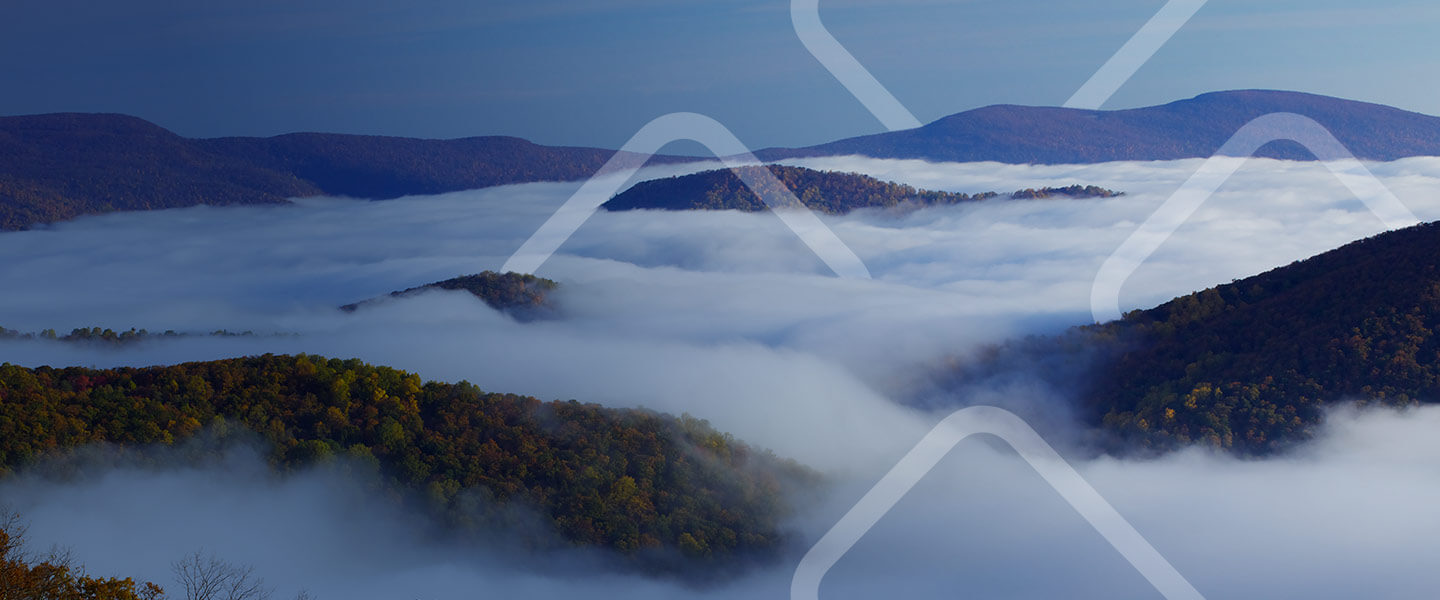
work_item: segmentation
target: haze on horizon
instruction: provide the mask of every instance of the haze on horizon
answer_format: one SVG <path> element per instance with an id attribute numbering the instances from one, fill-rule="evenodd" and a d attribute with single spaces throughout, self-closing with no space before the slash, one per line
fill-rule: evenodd
<path id="1" fill-rule="evenodd" d="M 115 112 L 137 115 L 187 136 L 261 135 L 313 131 L 445 138 L 505 134 L 550 144 L 618 147 L 644 123 L 668 112 L 691 111 L 714 116 L 752 147 L 805 145 L 881 131 L 880 124 L 803 48 L 791 26 L 787 0 L 659 2 L 652 0 L 443 2 L 421 9 L 379 0 L 362 1 L 185 3 L 159 0 L 97 5 L 79 0 L 19 0 L 0 29 L 0 70 L 7 82 L 0 113 Z M 1088 3 L 912 0 L 882 3 L 834 0 L 822 3 L 821 15 L 829 29 L 922 121 L 994 103 L 1060 105 L 1165 3 L 1161 0 L 1106 0 Z M 1362 5 L 1334 0 L 1247 3 L 1212 0 L 1105 105 L 1109 109 L 1159 104 L 1211 91 L 1251 88 L 1296 90 L 1380 103 L 1440 115 L 1440 93 L 1414 76 L 1428 71 L 1440 6 L 1418 0 L 1390 0 Z"/>

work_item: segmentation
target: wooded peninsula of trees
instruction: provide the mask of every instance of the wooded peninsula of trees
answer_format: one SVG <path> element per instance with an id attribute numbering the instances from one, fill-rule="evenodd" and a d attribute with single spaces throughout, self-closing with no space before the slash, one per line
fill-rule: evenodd
<path id="1" fill-rule="evenodd" d="M 751 212 L 767 210 L 769 205 L 785 206 L 784 193 L 788 191 L 809 209 L 826 214 L 845 214 L 861 208 L 913 208 L 953 204 L 999 198 L 1001 194 L 994 192 L 972 194 L 924 190 L 907 185 L 884 181 L 862 174 L 815 170 L 801 167 L 769 165 L 742 167 L 743 172 L 767 168 L 786 189 L 761 188 L 758 195 L 729 168 L 640 182 L 603 204 L 605 210 L 618 211 L 645 209 L 670 210 L 737 210 Z M 1010 199 L 1079 198 L 1111 197 L 1123 194 L 1095 186 L 1071 186 L 1021 190 L 1005 196 Z"/>
<path id="2" fill-rule="evenodd" d="M 998 369 L 1032 364 L 1061 389 L 1077 389 L 1084 413 L 1111 436 L 1111 447 L 1122 452 L 1143 448 L 1163 450 L 1196 443 L 1248 454 L 1271 453 L 1312 437 L 1323 420 L 1324 407 L 1341 401 L 1401 407 L 1440 400 L 1440 224 L 1430 223 L 1381 234 L 1271 271 L 1175 299 L 1152 309 L 1134 311 L 1115 322 L 1078 328 L 1060 336 L 1012 342 L 951 373 L 958 381 L 977 380 Z"/>
<path id="3" fill-rule="evenodd" d="M 424 382 L 414 374 L 351 360 L 270 355 L 159 367 L 102 369 L 0 366 L 0 476 L 12 473 L 74 448 L 102 442 L 128 448 L 175 444 L 204 433 L 253 435 L 264 442 L 272 466 L 283 473 L 339 458 L 375 468 L 394 499 L 421 506 L 448 530 L 490 532 L 517 507 L 530 507 L 545 518 L 565 544 L 607 547 L 643 569 L 677 569 L 730 564 L 772 555 L 788 541 L 780 522 L 790 508 L 787 493 L 818 482 L 812 471 L 744 444 L 696 419 L 568 401 L 544 402 L 530 397 L 484 392 L 473 385 Z"/>
<path id="4" fill-rule="evenodd" d="M 554 310 L 554 306 L 550 304 L 548 295 L 559 286 L 555 281 L 528 274 L 509 272 L 503 274 L 492 271 L 485 271 L 478 274 L 468 275 L 390 293 L 388 297 L 405 297 L 435 289 L 467 291 L 494 309 L 522 319 L 534 318 Z M 343 306 L 341 310 L 352 311 L 379 299 L 373 299 Z"/>

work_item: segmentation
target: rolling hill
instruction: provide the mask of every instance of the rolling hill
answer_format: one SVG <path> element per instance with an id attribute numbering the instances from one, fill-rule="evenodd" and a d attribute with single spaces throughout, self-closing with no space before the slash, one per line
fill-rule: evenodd
<path id="1" fill-rule="evenodd" d="M 184 138 L 147 121 L 125 115 L 64 113 L 0 118 L 0 230 L 14 230 L 88 214 L 191 206 L 280 203 L 288 198 L 328 195 L 383 199 L 527 182 L 584 179 L 597 170 L 614 151 L 591 148 L 542 146 L 514 137 L 478 137 L 444 140 L 300 132 L 272 137 Z M 1240 126 L 1261 115 L 1279 111 L 1299 113 L 1320 122 L 1361 159 L 1381 160 L 1440 155 L 1440 118 L 1373 104 L 1294 92 L 1250 90 L 1212 93 L 1160 106 L 1111 111 L 996 105 L 945 117 L 917 129 L 857 137 L 804 148 L 773 148 L 755 153 L 764 160 L 845 155 L 949 161 L 1058 164 L 1134 160 L 1163 160 L 1211 156 Z M 1314 158 L 1294 142 L 1276 142 L 1261 149 L 1260 156 L 1301 160 Z M 686 162 L 696 158 L 660 156 L 654 162 Z"/>
<path id="2" fill-rule="evenodd" d="M 1440 222 L 1384 233 L 1265 273 L 1178 298 L 1151 309 L 1132 311 L 1115 322 L 1076 328 L 1060 336 L 1015 340 L 946 369 L 944 387 L 955 390 L 1019 373 L 1048 381 L 1055 390 L 1072 390 L 1083 415 L 1104 434 L 1104 445 L 1117 452 L 1162 451 L 1196 443 L 1256 456 L 1279 451 L 1312 437 L 1323 421 L 1325 408 L 1340 402 L 1397 406 L 1440 402 Z"/>
<path id="3" fill-rule="evenodd" d="M 1440 401 L 1440 228 L 1440 223 L 1430 223 L 1378 235 L 1269 272 L 1172 300 L 1153 309 L 1132 312 L 1119 321 L 1092 328 L 1096 335 L 1120 342 L 1126 349 L 1104 369 L 1084 401 L 1109 430 L 1156 447 L 1196 441 L 1254 452 L 1270 451 L 1309 436 L 1322 417 L 1320 407 L 1343 400 L 1399 406 Z"/>
<path id="4" fill-rule="evenodd" d="M 1359 158 L 1384 161 L 1413 156 L 1440 156 L 1440 118 L 1380 105 L 1296 92 L 1255 90 L 1210 93 L 1160 106 L 1123 110 L 1088 110 L 1008 105 L 989 106 L 945 117 L 916 129 L 856 137 L 804 148 L 773 148 L 756 153 L 764 161 L 798 157 L 848 155 L 955 162 L 993 161 L 1012 164 L 1079 164 L 1131 160 L 1142 161 L 1208 157 L 1214 154 L 1233 134 L 1252 119 L 1272 112 L 1291 112 L 1310 117 L 1326 127 Z M 1259 156 L 1297 160 L 1313 160 L 1313 156 L 1294 142 L 1276 142 L 1260 150 Z"/>
<path id="5" fill-rule="evenodd" d="M 66 113 L 0 118 L 0 229 L 11 230 L 93 214 L 115 211 L 163 209 L 198 205 L 275 204 L 288 198 L 331 195 L 385 200 L 411 194 L 430 194 L 525 182 L 584 179 L 600 167 L 615 152 L 603 149 L 541 146 L 514 137 L 480 137 L 446 140 L 312 133 L 298 133 L 266 138 L 187 139 L 145 120 L 123 115 Z M 655 157 L 656 163 L 682 159 Z"/>

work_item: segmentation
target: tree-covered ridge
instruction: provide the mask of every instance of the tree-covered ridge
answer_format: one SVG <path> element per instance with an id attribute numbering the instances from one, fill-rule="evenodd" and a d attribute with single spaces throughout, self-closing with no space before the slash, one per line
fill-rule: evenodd
<path id="1" fill-rule="evenodd" d="M 1311 438 L 1322 423 L 1326 405 L 1349 401 L 1398 407 L 1440 400 L 1440 223 L 1429 223 L 1379 235 L 1255 276 L 1180 297 L 1151 309 L 1132 311 L 1116 322 L 1075 328 L 1057 336 L 1024 338 L 991 347 L 965 360 L 955 360 L 939 371 L 937 385 L 951 394 L 1019 376 L 1072 393 L 1110 451 L 1166 451 L 1194 443 L 1246 454 L 1267 454 Z"/>
<path id="2" fill-rule="evenodd" d="M 1325 404 L 1346 399 L 1400 406 L 1440 400 L 1440 256 L 1440 224 L 1430 223 L 1379 235 L 1258 275 L 1172 300 L 1153 309 L 1129 313 L 1120 321 L 1090 328 L 1091 334 L 1122 349 L 1087 395 L 1087 404 L 1109 429 L 1153 446 L 1198 442 L 1249 452 L 1267 452 L 1311 435 Z"/>
<path id="3" fill-rule="evenodd" d="M 917 189 L 908 185 L 884 181 L 862 174 L 815 170 L 801 167 L 769 165 L 741 167 L 742 172 L 767 168 L 787 190 L 760 189 L 758 194 L 748 186 L 729 168 L 640 182 L 602 205 L 608 211 L 647 209 L 672 210 L 737 210 L 751 212 L 768 210 L 767 201 L 783 206 L 783 193 L 788 190 L 809 209 L 828 214 L 845 214 L 856 209 L 936 206 L 999 198 L 1001 194 L 994 192 L 970 194 Z M 1094 186 L 1074 185 L 1060 188 L 1025 189 L 1009 195 L 1011 199 L 1039 199 L 1060 196 L 1071 198 L 1112 197 L 1121 193 Z"/>
<path id="4" fill-rule="evenodd" d="M 434 289 L 467 291 L 495 309 L 519 317 L 533 317 L 554 308 L 549 302 L 549 294 L 559 287 L 555 281 L 528 274 L 509 272 L 503 274 L 492 271 L 485 271 L 478 274 L 468 275 L 389 293 L 388 297 L 404 297 Z M 342 310 L 352 311 L 372 300 L 341 306 Z"/>
<path id="5" fill-rule="evenodd" d="M 377 466 L 392 492 L 413 496 L 441 521 L 458 530 L 475 530 L 508 505 L 535 507 L 570 544 L 603 546 L 642 560 L 672 549 L 706 564 L 777 551 L 786 539 L 779 526 L 787 510 L 785 492 L 791 484 L 814 480 L 808 469 L 753 449 L 697 419 L 574 402 L 542 402 L 532 397 L 483 392 L 473 385 L 423 382 L 415 374 L 350 360 L 268 355 L 161 367 L 102 369 L 0 366 L 0 475 L 69 449 L 102 442 L 128 447 L 181 442 L 205 431 L 247 429 L 268 443 L 270 463 L 283 472 L 341 456 Z"/>

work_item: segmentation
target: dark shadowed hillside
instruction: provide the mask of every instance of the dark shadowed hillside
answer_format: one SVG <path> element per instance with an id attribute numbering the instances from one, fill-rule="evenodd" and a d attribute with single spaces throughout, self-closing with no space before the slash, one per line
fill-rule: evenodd
<path id="1" fill-rule="evenodd" d="M 586 179 L 614 153 L 603 149 L 539 146 L 518 138 L 484 137 L 444 140 L 310 133 L 263 138 L 186 139 L 142 119 L 121 115 L 68 113 L 0 118 L 0 229 L 13 229 L 111 211 L 163 209 L 204 204 L 215 205 L 282 203 L 286 198 L 331 195 L 384 199 L 414 194 L 430 194 L 524 182 Z M 677 159 L 657 156 L 657 163 Z"/>
<path id="2" fill-rule="evenodd" d="M 1058 337 L 1020 340 L 995 348 L 949 372 L 947 386 L 955 389 L 1014 371 L 1048 379 L 1055 388 L 1076 391 L 1084 415 L 1105 431 L 1116 450 L 1164 450 L 1196 442 L 1252 455 L 1271 452 L 1311 437 L 1322 420 L 1324 406 L 1347 400 L 1397 406 L 1440 401 L 1440 223 L 1429 223 L 1380 235 L 1268 272 L 1172 300 L 1153 309 L 1133 311 L 1119 321 L 1074 329 Z"/>
<path id="3" fill-rule="evenodd" d="M 1149 310 L 1132 312 L 1120 321 L 1092 328 L 1097 335 L 1116 338 L 1126 350 L 1110 364 L 1087 397 L 1087 404 L 1110 430 L 1159 446 L 1196 441 L 1260 452 L 1309 436 L 1324 404 L 1350 399 L 1398 406 L 1440 400 L 1440 224 L 1430 223 L 1375 236 L 1282 268 L 1180 298 Z"/>
<path id="4" fill-rule="evenodd" d="M 90 214 L 122 210 L 149 210 L 207 204 L 213 205 L 279 203 L 288 197 L 320 195 L 323 191 L 313 183 L 243 158 L 205 150 L 193 142 L 145 121 L 122 115 L 57 114 L 0 118 L 0 228 L 13 229 Z"/>
<path id="5" fill-rule="evenodd" d="M 614 152 L 603 149 L 541 146 L 512 137 L 479 137 L 443 140 L 313 133 L 298 133 L 266 138 L 186 139 L 138 118 L 120 115 L 68 113 L 0 118 L 0 230 L 119 210 L 142 210 L 199 205 L 278 203 L 292 197 L 335 195 L 382 199 L 536 181 L 584 179 L 597 170 Z M 776 148 L 756 153 L 763 159 L 857 154 L 882 158 L 916 158 L 937 161 L 995 161 L 1009 163 L 1090 163 L 1119 160 L 1161 160 L 1209 156 L 1250 119 L 1273 112 L 1294 112 L 1316 119 L 1361 159 L 1387 160 L 1440 153 L 1440 119 L 1373 104 L 1300 93 L 1251 90 L 1213 93 L 1161 106 L 1127 110 L 1101 111 L 998 105 L 952 115 L 917 129 L 852 138 L 806 148 Z M 1290 142 L 1276 142 L 1261 150 L 1260 156 L 1311 160 L 1304 148 Z M 684 157 L 655 157 L 656 162 L 690 161 Z M 882 203 L 889 192 L 876 190 Z"/>
<path id="6" fill-rule="evenodd" d="M 883 181 L 862 174 L 821 171 L 799 167 L 768 165 L 770 172 L 809 209 L 828 214 L 843 214 L 863 208 L 923 207 L 983 200 L 1000 197 L 995 191 L 972 194 L 924 190 L 907 185 Z M 750 212 L 767 210 L 767 203 L 728 168 L 642 182 L 619 194 L 602 206 L 609 211 L 645 209 L 672 210 L 737 210 Z M 1113 197 L 1122 193 L 1093 186 L 1074 185 L 1060 188 L 1025 189 L 1011 194 L 1007 198 L 1022 199 Z M 762 190 L 774 202 L 780 202 L 775 190 Z M 763 168 L 753 166 L 741 168 L 747 170 Z"/>
<path id="7" fill-rule="evenodd" d="M 770 149 L 756 153 L 763 159 L 856 154 L 880 158 L 907 158 L 957 162 L 992 161 L 1015 164 L 1091 163 L 1124 160 L 1163 160 L 1212 156 L 1240 127 L 1257 117 L 1274 112 L 1290 112 L 1308 116 L 1327 128 L 1360 159 L 1393 160 L 1407 156 L 1440 156 L 1440 118 L 1373 104 L 1294 92 L 1249 90 L 1211 93 L 1161 106 L 1109 111 L 1005 105 L 990 106 L 945 117 L 916 129 L 851 138 L 811 147 Z M 1259 156 L 1310 161 L 1314 157 L 1294 142 L 1277 142 L 1262 149 Z"/>

